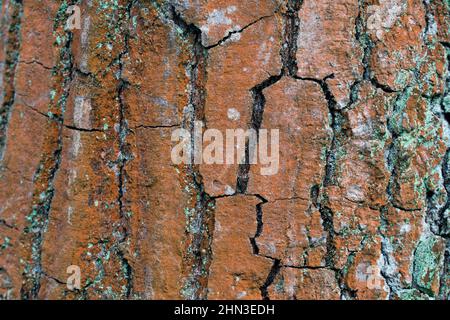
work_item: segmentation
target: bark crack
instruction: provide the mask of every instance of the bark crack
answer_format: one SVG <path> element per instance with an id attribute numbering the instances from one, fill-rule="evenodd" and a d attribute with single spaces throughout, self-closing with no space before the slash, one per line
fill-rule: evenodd
<path id="1" fill-rule="evenodd" d="M 253 254 L 258 255 L 259 255 L 260 252 L 257 243 L 256 239 L 262 234 L 264 222 L 263 221 L 263 208 L 262 208 L 264 204 L 268 203 L 268 200 L 259 195 L 255 196 L 261 201 L 260 203 L 256 205 L 256 214 L 257 228 L 254 236 L 250 238 L 250 242 L 252 246 L 253 250 Z"/>
<path id="2" fill-rule="evenodd" d="M 270 300 L 268 289 L 273 283 L 275 279 L 279 273 L 281 269 L 281 261 L 277 259 L 274 259 L 272 267 L 266 279 L 264 284 L 262 285 L 260 289 L 261 291 L 261 295 L 263 300 Z"/>
<path id="3" fill-rule="evenodd" d="M 282 76 L 278 75 L 276 76 L 272 76 L 260 83 L 250 90 L 253 100 L 252 114 L 251 119 L 250 128 L 256 130 L 257 136 L 263 121 L 263 117 L 266 100 L 264 95 L 263 90 L 271 86 L 280 80 Z M 246 141 L 245 152 L 245 160 L 243 164 L 239 165 L 237 176 L 237 181 L 236 190 L 237 194 L 246 194 L 249 180 L 250 164 L 250 150 L 249 141 Z"/>
<path id="4" fill-rule="evenodd" d="M 8 223 L 6 220 L 2 219 L 0 219 L 0 225 L 2 225 L 10 229 L 13 229 L 18 230 L 18 228 L 17 227 L 13 225 Z"/>
<path id="5" fill-rule="evenodd" d="M 36 64 L 47 70 L 53 70 L 53 67 L 50 67 L 45 65 L 41 62 L 37 60 L 26 61 L 24 60 L 19 60 L 18 63 L 20 64 L 24 64 L 29 65 Z"/>
<path id="6" fill-rule="evenodd" d="M 229 31 L 225 37 L 221 39 L 216 43 L 208 46 L 201 46 L 203 47 L 207 50 L 214 48 L 221 45 L 225 43 L 229 40 L 236 34 L 242 33 L 244 31 L 262 20 L 272 17 L 278 11 L 275 11 L 274 14 L 267 16 L 263 16 L 251 22 L 242 28 L 238 30 Z"/>
<path id="7" fill-rule="evenodd" d="M 124 195 L 126 191 L 127 174 L 125 168 L 128 162 L 134 158 L 129 149 L 127 138 L 129 131 L 127 117 L 127 107 L 124 98 L 124 92 L 127 88 L 128 82 L 123 76 L 124 68 L 124 59 L 129 53 L 130 28 L 129 24 L 131 20 L 131 11 L 135 1 L 133 0 L 128 2 L 125 11 L 124 17 L 122 23 L 126 23 L 126 29 L 124 33 L 124 49 L 119 55 L 117 59 L 119 67 L 119 83 L 117 89 L 117 100 L 119 104 L 119 153 L 118 165 L 119 171 L 118 180 L 119 184 L 118 197 L 120 221 L 120 226 L 118 232 L 120 236 L 117 248 L 117 255 L 121 262 L 123 275 L 126 280 L 126 290 L 125 294 L 127 298 L 130 298 L 133 288 L 133 269 L 128 257 L 126 247 L 130 232 L 130 220 L 129 216 L 126 212 L 126 207 L 124 201 Z"/>
<path id="8" fill-rule="evenodd" d="M 5 56 L 5 69 L 3 77 L 2 99 L 2 103 L 0 106 L 0 161 L 2 161 L 4 156 L 4 151 L 6 144 L 8 123 L 10 119 L 12 108 L 14 104 L 16 92 L 15 87 L 15 76 L 16 70 L 19 60 L 20 50 L 22 41 L 21 36 L 21 27 L 23 12 L 23 7 L 22 0 L 11 0 L 10 4 L 12 8 L 10 25 L 8 29 Z"/>

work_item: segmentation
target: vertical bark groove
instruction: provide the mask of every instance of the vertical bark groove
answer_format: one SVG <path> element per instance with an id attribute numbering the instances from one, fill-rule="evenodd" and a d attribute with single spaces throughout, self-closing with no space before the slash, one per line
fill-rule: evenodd
<path id="1" fill-rule="evenodd" d="M 2 23 L 7 23 L 6 19 L 10 18 L 8 32 L 6 36 L 5 53 L 6 58 L 4 63 L 3 86 L 1 93 L 3 96 L 1 100 L 2 104 L 0 107 L 0 163 L 3 159 L 7 135 L 7 129 L 12 107 L 13 107 L 15 99 L 15 78 L 16 68 L 19 60 L 21 43 L 21 21 L 23 13 L 23 9 L 22 0 L 13 0 L 8 3 L 11 7 L 11 17 L 5 12 Z M 7 6 L 6 10 L 8 10 L 8 4 Z"/>

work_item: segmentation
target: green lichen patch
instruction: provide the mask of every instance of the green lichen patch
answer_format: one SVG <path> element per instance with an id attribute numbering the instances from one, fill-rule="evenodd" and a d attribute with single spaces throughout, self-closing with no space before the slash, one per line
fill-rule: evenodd
<path id="1" fill-rule="evenodd" d="M 433 297 L 437 294 L 440 278 L 440 272 L 443 261 L 443 244 L 441 239 L 435 236 L 431 236 L 420 241 L 415 251 L 413 267 L 413 280 L 415 285 L 423 292 Z"/>

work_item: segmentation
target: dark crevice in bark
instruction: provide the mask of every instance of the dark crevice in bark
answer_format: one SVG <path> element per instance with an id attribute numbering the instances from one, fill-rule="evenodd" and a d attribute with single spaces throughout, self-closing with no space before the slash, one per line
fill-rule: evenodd
<path id="1" fill-rule="evenodd" d="M 41 168 L 36 172 L 35 176 L 39 176 L 42 174 L 49 174 L 45 182 L 46 188 L 45 192 L 41 195 L 34 195 L 39 197 L 38 204 L 33 205 L 32 211 L 28 218 L 30 225 L 26 227 L 24 232 L 31 235 L 31 263 L 25 267 L 23 274 L 24 281 L 21 290 L 21 299 L 37 299 L 40 288 L 40 283 L 42 275 L 41 264 L 43 237 L 48 225 L 51 206 L 55 191 L 54 186 L 54 181 L 61 162 L 62 144 L 62 126 L 58 124 L 58 130 L 57 147 L 50 156 L 51 160 L 50 168 Z"/>
<path id="2" fill-rule="evenodd" d="M 67 129 L 82 132 L 88 133 L 91 132 L 105 132 L 105 130 L 103 129 L 91 128 L 82 128 L 71 125 L 65 124 L 63 119 L 61 115 L 50 113 L 52 112 L 44 113 L 42 112 L 35 108 L 35 107 L 25 103 L 23 103 L 24 105 L 32 111 L 46 118 L 50 121 L 53 121 L 63 126 Z"/>
<path id="3" fill-rule="evenodd" d="M 446 112 L 444 107 L 445 106 L 441 105 L 442 109 L 442 115 L 444 119 L 443 119 L 449 126 L 450 128 L 450 112 Z M 449 87 L 450 89 L 450 85 L 449 83 Z M 450 59 L 449 60 L 450 62 Z M 449 79 L 450 81 L 450 78 Z M 450 92 L 449 93 L 450 95 Z"/>
<path id="4" fill-rule="evenodd" d="M 370 81 L 371 77 L 370 62 L 371 52 L 374 45 L 366 31 L 366 26 L 365 7 L 366 5 L 365 0 L 358 0 L 358 6 L 359 10 L 355 26 L 355 36 L 356 40 L 360 45 L 363 50 L 363 58 L 362 62 L 364 70 L 363 71 L 363 78 L 356 82 L 358 83 L 363 80 Z"/>
<path id="5" fill-rule="evenodd" d="M 264 222 L 263 221 L 263 205 L 269 202 L 267 200 L 261 196 L 257 195 L 256 195 L 261 202 L 256 206 L 256 214 L 257 228 L 254 236 L 250 238 L 250 242 L 252 246 L 253 250 L 253 254 L 258 255 L 259 255 L 259 248 L 257 244 L 257 240 L 256 239 L 262 234 Z"/>
<path id="6" fill-rule="evenodd" d="M 263 16 L 254 21 L 253 21 L 242 28 L 238 30 L 234 30 L 227 33 L 227 35 L 216 43 L 205 47 L 204 48 L 208 50 L 214 48 L 223 44 L 232 39 L 232 37 L 236 34 L 242 33 L 244 31 L 248 28 L 263 20 L 274 16 L 272 15 L 268 16 Z"/>
<path id="7" fill-rule="evenodd" d="M 97 76 L 99 73 L 100 75 L 100 70 L 99 72 L 95 74 L 91 72 L 84 71 L 80 70 L 82 69 L 76 68 L 73 70 L 80 76 L 84 78 L 90 78 L 97 87 L 99 83 Z M 109 65 L 107 69 L 108 69 L 113 65 Z"/>
<path id="8" fill-rule="evenodd" d="M 21 60 L 17 62 L 20 64 L 24 64 L 29 65 L 36 64 L 47 70 L 53 70 L 53 68 L 45 65 L 41 62 L 37 60 L 27 61 L 26 61 Z"/>
<path id="9" fill-rule="evenodd" d="M 304 0 L 287 0 L 286 8 L 286 12 L 284 14 L 284 42 L 281 54 L 283 66 L 282 74 L 294 77 L 296 76 L 298 71 L 297 58 L 296 56 L 298 47 L 297 42 L 299 31 L 300 24 L 299 11 L 301 8 Z"/>
<path id="10" fill-rule="evenodd" d="M 0 219 L 0 225 L 4 226 L 10 229 L 13 229 L 18 230 L 16 226 L 9 224 L 6 220 L 2 219 Z"/>
<path id="11" fill-rule="evenodd" d="M 276 198 L 270 201 L 271 203 L 275 203 L 281 201 L 299 200 L 303 200 L 308 201 L 308 199 L 300 196 L 292 196 L 294 197 L 280 198 Z"/>
<path id="12" fill-rule="evenodd" d="M 281 77 L 279 76 L 272 76 L 264 81 L 260 84 L 251 89 L 252 95 L 254 98 L 255 103 L 254 103 L 252 116 L 251 121 L 251 128 L 255 129 L 259 129 L 262 125 L 264 109 L 266 100 L 263 94 L 263 90 L 269 87 L 277 82 Z"/>
<path id="13" fill-rule="evenodd" d="M 282 268 L 287 268 L 303 270 L 329 270 L 336 271 L 336 269 L 327 267 L 328 266 L 309 266 L 305 265 L 301 266 L 287 265 L 281 265 Z"/>
<path id="14" fill-rule="evenodd" d="M 325 78 L 321 83 L 320 83 L 326 99 L 327 100 L 330 122 L 330 126 L 333 133 L 330 148 L 327 153 L 325 173 L 325 177 L 323 183 L 324 187 L 336 184 L 336 154 L 338 146 L 338 136 L 342 129 L 340 123 L 338 122 L 338 118 L 340 114 L 337 109 L 337 102 L 328 86 Z"/>
<path id="15" fill-rule="evenodd" d="M 326 266 L 329 268 L 335 268 L 335 261 L 336 247 L 334 237 L 335 237 L 334 224 L 334 215 L 333 211 L 329 208 L 321 205 L 319 205 L 319 210 L 321 215 L 322 223 L 323 227 L 327 234 L 326 248 L 327 248 L 325 259 Z"/>
<path id="16" fill-rule="evenodd" d="M 326 194 L 321 194 L 322 199 L 316 203 L 316 207 L 317 207 L 321 215 L 322 223 L 323 228 L 327 235 L 326 243 L 325 266 L 326 268 L 335 271 L 335 276 L 341 292 L 341 298 L 350 299 L 356 299 L 356 291 L 349 288 L 344 278 L 345 276 L 345 270 L 343 269 L 341 270 L 336 267 L 336 251 L 337 253 L 335 238 L 336 234 L 337 234 L 334 228 L 334 213 L 328 206 L 323 204 L 322 201 L 325 202 L 326 198 Z"/>
<path id="17" fill-rule="evenodd" d="M 428 210 L 431 220 L 432 231 L 437 235 L 444 237 L 448 239 L 450 236 L 449 224 L 448 219 L 450 219 L 446 214 L 450 209 L 450 147 L 448 146 L 441 165 L 441 172 L 445 191 L 447 198 L 444 206 L 436 210 L 436 208 L 431 208 L 437 213 L 433 214 L 433 210 Z M 450 115 L 449 110 L 446 110 L 445 101 L 450 95 L 450 47 L 446 47 L 447 53 L 446 57 L 447 61 L 447 65 L 444 94 L 440 98 L 441 117 L 444 125 L 450 130 Z M 429 204 L 433 204 L 430 200 Z"/>
<path id="18" fill-rule="evenodd" d="M 15 74 L 19 59 L 21 43 L 21 27 L 23 12 L 23 7 L 22 0 L 10 0 L 11 12 L 10 22 L 7 34 L 7 42 L 5 46 L 5 61 L 3 79 L 3 85 L 1 94 L 3 95 L 2 104 L 0 107 L 0 161 L 3 160 L 5 145 L 6 147 L 7 129 L 15 99 Z M 6 20 L 6 16 L 1 18 Z"/>
<path id="19" fill-rule="evenodd" d="M 358 95 L 361 85 L 364 80 L 370 80 L 370 56 L 371 52 L 370 45 L 370 41 L 368 38 L 367 34 L 364 33 L 365 28 L 364 15 L 364 0 L 358 0 L 358 14 L 355 21 L 355 40 L 360 46 L 363 51 L 362 63 L 363 67 L 363 71 L 362 78 L 355 80 L 350 87 L 350 91 L 349 102 L 346 107 L 347 108 L 352 105 L 358 101 Z"/>
<path id="20" fill-rule="evenodd" d="M 88 133 L 97 132 L 103 132 L 106 131 L 102 129 L 90 128 L 82 128 L 71 125 L 68 125 L 64 124 L 64 127 L 70 130 L 72 130 L 82 132 Z"/>
<path id="21" fill-rule="evenodd" d="M 281 74 L 276 76 L 272 76 L 260 83 L 250 90 L 253 98 L 253 104 L 250 128 L 255 130 L 259 139 L 258 134 L 261 127 L 263 121 L 263 117 L 266 100 L 264 95 L 263 90 L 271 86 L 277 82 L 281 79 Z M 239 165 L 237 177 L 237 181 L 236 190 L 237 194 L 245 194 L 247 190 L 249 178 L 250 164 L 250 148 L 249 143 L 250 142 L 246 141 L 245 154 L 245 160 L 243 164 Z"/>
<path id="22" fill-rule="evenodd" d="M 169 9 L 167 11 L 171 11 L 172 19 L 176 25 L 180 26 L 184 30 L 190 30 L 190 32 L 198 32 L 200 36 L 200 41 L 199 46 L 206 50 L 209 50 L 222 45 L 228 42 L 233 40 L 233 36 L 234 36 L 243 32 L 247 29 L 258 23 L 263 20 L 270 18 L 279 12 L 279 7 L 270 15 L 262 16 L 253 21 L 250 22 L 240 29 L 228 31 L 226 35 L 217 42 L 207 46 L 204 46 L 201 41 L 201 30 L 197 26 L 193 24 L 187 23 L 179 12 L 177 11 L 175 6 L 170 5 Z M 161 8 L 157 3 L 155 6 Z"/>
<path id="23" fill-rule="evenodd" d="M 394 93 L 398 92 L 398 91 L 391 88 L 387 85 L 379 83 L 376 77 L 372 77 L 371 82 L 374 87 L 381 90 L 386 93 Z"/>
<path id="24" fill-rule="evenodd" d="M 332 135 L 330 147 L 327 151 L 326 159 L 325 172 L 322 184 L 322 188 L 337 184 L 336 177 L 336 154 L 338 146 L 338 136 L 341 130 L 341 126 L 338 122 L 337 119 L 339 112 L 336 107 L 337 106 L 337 102 L 327 84 L 326 80 L 335 76 L 331 75 L 320 81 L 313 79 L 302 78 L 306 80 L 314 81 L 320 85 L 327 102 L 330 121 L 330 126 L 332 130 Z M 335 268 L 335 256 L 336 250 L 334 238 L 335 234 L 334 225 L 334 214 L 332 210 L 323 204 L 324 198 L 319 201 L 316 198 L 316 205 L 321 215 L 323 227 L 327 234 L 327 243 L 326 266 L 330 268 Z"/>
<path id="25" fill-rule="evenodd" d="M 321 185 L 316 184 L 312 186 L 310 190 L 310 200 L 313 206 L 317 208 L 318 208 L 320 204 L 319 204 L 320 186 Z"/>
<path id="26" fill-rule="evenodd" d="M 445 238 L 450 238 L 450 234 L 448 228 L 448 224 L 447 219 L 449 218 L 445 216 L 450 207 L 450 148 L 448 148 L 444 156 L 443 161 L 441 165 L 441 172 L 443 179 L 444 188 L 446 193 L 447 198 L 443 206 L 439 206 L 439 202 L 435 201 L 436 192 L 433 190 L 427 190 L 426 198 L 427 210 L 426 222 L 430 227 L 431 232 L 435 235 Z"/>
<path id="27" fill-rule="evenodd" d="M 425 25 L 423 35 L 425 44 L 426 43 L 428 43 L 427 35 L 430 35 L 431 33 L 432 24 L 434 21 L 434 16 L 430 9 L 430 0 L 423 0 L 422 3 L 425 10 Z"/>
<path id="28" fill-rule="evenodd" d="M 123 38 L 124 40 L 124 49 L 119 55 L 117 59 L 119 67 L 119 83 L 117 89 L 117 98 L 119 105 L 119 140 L 118 179 L 118 198 L 120 222 L 119 230 L 117 230 L 117 234 L 120 234 L 118 245 L 116 249 L 116 253 L 121 262 L 122 266 L 123 277 L 126 281 L 126 298 L 130 298 L 133 288 L 133 269 L 127 257 L 126 251 L 125 247 L 130 234 L 130 221 L 125 202 L 124 197 L 126 190 L 127 176 L 126 167 L 127 163 L 133 159 L 127 139 L 129 132 L 127 117 L 128 110 L 124 98 L 124 92 L 127 88 L 128 82 L 123 76 L 124 68 L 124 63 L 123 59 L 129 54 L 130 29 L 131 17 L 131 11 L 135 1 L 129 1 L 125 9 L 124 17 L 124 21 L 120 21 L 125 27 Z"/>
<path id="29" fill-rule="evenodd" d="M 260 289 L 261 291 L 261 295 L 263 300 L 270 300 L 268 289 L 273 283 L 276 277 L 279 273 L 281 269 L 281 261 L 277 259 L 275 259 L 273 263 L 272 267 L 265 282 L 261 287 Z"/>
<path id="30" fill-rule="evenodd" d="M 345 109 L 346 109 L 358 102 L 360 89 L 362 80 L 356 80 L 350 87 L 350 98 L 348 103 L 345 107 Z"/>
<path id="31" fill-rule="evenodd" d="M 337 102 L 330 89 L 327 82 L 328 79 L 333 79 L 335 74 L 331 74 L 323 79 L 318 79 L 306 77 L 294 77 L 297 79 L 307 81 L 311 81 L 319 84 L 321 88 L 327 103 L 329 115 L 330 122 L 330 126 L 332 130 L 332 134 L 331 145 L 327 151 L 326 162 L 325 175 L 323 185 L 324 186 L 336 185 L 336 153 L 339 146 L 339 137 L 342 133 L 342 128 L 343 118 L 340 111 L 337 107 Z"/>
<path id="32" fill-rule="evenodd" d="M 43 271 L 42 274 L 43 276 L 55 281 L 56 282 L 61 285 L 67 285 L 67 283 L 62 281 L 57 278 L 50 275 Z"/>

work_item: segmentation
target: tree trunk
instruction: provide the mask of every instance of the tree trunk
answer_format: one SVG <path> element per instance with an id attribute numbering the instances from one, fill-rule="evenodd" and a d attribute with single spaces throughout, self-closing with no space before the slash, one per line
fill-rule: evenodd
<path id="1" fill-rule="evenodd" d="M 134 0 L 54 1 L 2 0 L 1 5 L 0 86 L 0 298 L 9 299 L 448 299 L 450 294 L 449 256 L 450 152 L 450 3 L 446 0 L 263 0 L 259 1 L 221 0 Z M 178 146 L 184 147 L 184 161 L 173 160 Z M 252 142 L 256 142 L 256 161 L 250 163 Z M 179 145 L 180 133 L 191 143 Z M 234 151 L 246 154 L 244 162 Z"/>

